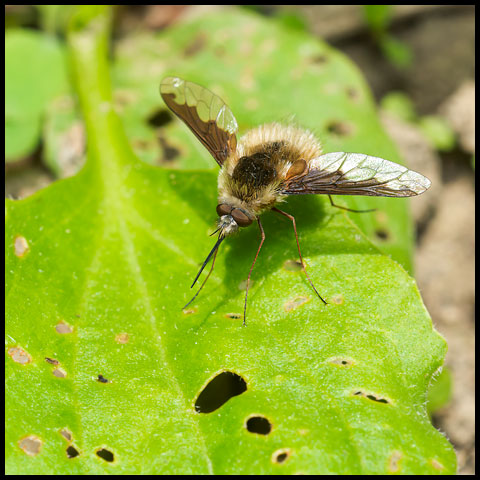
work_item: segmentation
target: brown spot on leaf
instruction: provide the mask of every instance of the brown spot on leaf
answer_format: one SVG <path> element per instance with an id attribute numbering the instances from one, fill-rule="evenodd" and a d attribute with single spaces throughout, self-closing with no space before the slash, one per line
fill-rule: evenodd
<path id="1" fill-rule="evenodd" d="M 434 469 L 441 471 L 444 470 L 445 467 L 437 460 L 435 459 L 431 459 L 430 462 Z"/>
<path id="2" fill-rule="evenodd" d="M 55 368 L 52 373 L 53 373 L 53 375 L 59 378 L 65 378 L 67 375 L 66 371 L 61 368 Z"/>
<path id="3" fill-rule="evenodd" d="M 59 361 L 55 359 L 47 357 L 45 357 L 45 361 L 48 363 L 52 364 L 53 365 L 59 365 Z"/>
<path id="4" fill-rule="evenodd" d="M 300 261 L 298 260 L 286 260 L 283 265 L 283 268 L 287 271 L 298 271 L 302 270 L 302 265 Z"/>
<path id="5" fill-rule="evenodd" d="M 206 32 L 199 32 L 191 42 L 185 47 L 184 52 L 184 57 L 190 57 L 195 55 L 204 49 L 207 43 L 208 38 Z"/>
<path id="6" fill-rule="evenodd" d="M 18 442 L 19 447 L 29 456 L 35 456 L 40 453 L 42 445 L 40 438 L 34 435 L 29 435 Z"/>
<path id="7" fill-rule="evenodd" d="M 289 301 L 284 304 L 284 308 L 286 312 L 288 312 L 294 310 L 298 308 L 309 301 L 310 300 L 308 297 L 304 296 L 298 296 L 294 298 L 295 299 Z"/>
<path id="8" fill-rule="evenodd" d="M 65 334 L 72 333 L 73 329 L 70 325 L 66 324 L 64 321 L 60 321 L 55 327 L 56 331 L 61 334 Z"/>
<path id="9" fill-rule="evenodd" d="M 31 356 L 25 351 L 22 348 L 18 347 L 12 347 L 8 349 L 8 354 L 12 359 L 12 360 L 17 363 L 24 364 L 23 365 L 31 362 L 32 360 Z"/>
<path id="10" fill-rule="evenodd" d="M 330 300 L 332 304 L 341 305 L 344 303 L 344 299 L 343 295 L 339 294 L 332 296 Z"/>
<path id="11" fill-rule="evenodd" d="M 64 428 L 59 431 L 59 432 L 61 436 L 65 438 L 68 442 L 72 441 L 73 437 L 72 433 L 66 428 Z"/>
<path id="12" fill-rule="evenodd" d="M 20 258 L 25 256 L 28 252 L 29 250 L 29 246 L 27 241 L 23 236 L 17 235 L 15 238 L 14 243 L 15 255 Z"/>
<path id="13" fill-rule="evenodd" d="M 355 364 L 353 360 L 347 358 L 341 357 L 333 357 L 328 360 L 330 364 L 346 367 L 350 367 L 354 365 Z"/>
<path id="14" fill-rule="evenodd" d="M 388 462 L 387 469 L 389 473 L 396 473 L 400 471 L 401 467 L 400 462 L 403 456 L 402 452 L 401 452 L 397 450 L 393 451 L 388 460 Z"/>
<path id="15" fill-rule="evenodd" d="M 346 93 L 349 98 L 355 102 L 356 102 L 359 100 L 360 96 L 360 94 L 358 90 L 354 87 L 347 87 L 346 89 Z"/>
<path id="16" fill-rule="evenodd" d="M 118 343 L 123 344 L 127 344 L 129 341 L 129 335 L 126 333 L 120 333 L 115 336 L 115 341 Z"/>

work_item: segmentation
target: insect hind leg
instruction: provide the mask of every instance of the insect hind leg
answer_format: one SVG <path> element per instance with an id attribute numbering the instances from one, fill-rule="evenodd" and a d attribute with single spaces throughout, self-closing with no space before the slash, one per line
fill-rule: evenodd
<path id="1" fill-rule="evenodd" d="M 249 274 L 247 280 L 246 291 L 245 298 L 244 307 L 243 326 L 246 326 L 246 314 L 247 302 L 249 286 L 250 279 L 252 271 L 257 259 L 265 239 L 265 234 L 263 228 L 263 227 L 259 218 L 257 218 L 257 220 L 261 234 L 261 240 L 255 257 L 250 269 Z"/>
<path id="2" fill-rule="evenodd" d="M 295 218 L 291 215 L 273 206 L 272 210 L 288 218 L 292 221 L 294 229 L 297 245 L 300 261 L 304 272 L 310 284 L 317 295 L 324 304 L 327 305 L 327 302 L 321 297 L 309 276 L 306 270 L 304 262 L 301 253 L 298 236 L 296 226 Z"/>
<path id="3" fill-rule="evenodd" d="M 348 211 L 356 213 L 362 213 L 373 212 L 377 210 L 377 209 L 358 210 L 352 209 L 345 207 L 337 205 L 334 203 L 332 198 L 331 195 L 328 195 L 330 202 L 332 206 L 338 208 Z"/>

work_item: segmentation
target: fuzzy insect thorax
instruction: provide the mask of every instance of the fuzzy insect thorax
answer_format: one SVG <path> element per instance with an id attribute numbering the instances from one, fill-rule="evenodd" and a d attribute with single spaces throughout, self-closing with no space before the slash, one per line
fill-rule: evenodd
<path id="1" fill-rule="evenodd" d="M 284 196 L 280 193 L 289 174 L 299 175 L 306 169 L 309 161 L 319 155 L 321 151 L 320 145 L 311 133 L 291 126 L 283 126 L 276 123 L 261 126 L 250 131 L 239 141 L 236 149 L 226 160 L 219 174 L 219 205 L 223 204 L 240 210 L 252 221 L 265 211 L 273 207 L 277 202 L 281 202 Z M 225 224 L 225 231 L 234 231 L 230 224 L 226 224 L 223 220 L 218 226 Z M 248 225 L 237 225 L 241 227 Z"/>

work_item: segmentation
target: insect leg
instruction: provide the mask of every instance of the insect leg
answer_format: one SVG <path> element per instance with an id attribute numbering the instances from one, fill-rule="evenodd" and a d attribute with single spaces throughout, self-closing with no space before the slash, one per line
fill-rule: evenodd
<path id="1" fill-rule="evenodd" d="M 315 287 L 306 270 L 304 262 L 301 253 L 300 249 L 298 236 L 296 226 L 295 218 L 291 215 L 283 211 L 282 211 L 275 207 L 273 207 L 272 210 L 277 212 L 285 216 L 291 220 L 292 221 L 295 233 L 298 251 L 302 267 L 307 278 L 312 287 L 317 295 L 324 304 L 328 304 L 327 303 L 320 295 Z"/>
<path id="2" fill-rule="evenodd" d="M 333 200 L 331 196 L 332 195 L 328 195 L 330 202 L 333 207 L 335 207 L 356 213 L 364 213 L 376 211 L 376 209 L 358 210 L 352 209 L 334 204 Z"/>
<path id="3" fill-rule="evenodd" d="M 204 280 L 202 284 L 194 296 L 182 309 L 182 310 L 192 303 L 204 286 L 213 270 L 215 262 L 216 257 L 218 252 L 218 248 L 217 248 L 214 253 L 214 254 L 211 267 L 208 274 Z"/>
<path id="4" fill-rule="evenodd" d="M 261 241 L 258 248 L 256 255 L 250 269 L 247 281 L 245 298 L 244 309 L 244 316 L 243 325 L 246 326 L 246 313 L 247 301 L 249 286 L 250 278 L 254 265 L 255 264 L 259 254 L 261 248 L 264 242 L 265 238 L 265 234 L 263 228 L 263 227 L 259 218 L 257 218 L 257 221 L 260 229 L 261 235 Z"/>

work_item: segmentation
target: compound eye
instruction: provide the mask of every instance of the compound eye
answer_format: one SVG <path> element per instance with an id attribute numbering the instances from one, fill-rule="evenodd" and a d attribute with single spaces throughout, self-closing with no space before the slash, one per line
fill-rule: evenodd
<path id="1" fill-rule="evenodd" d="M 225 204 L 220 204 L 216 206 L 216 211 L 218 215 L 218 216 L 229 215 L 231 212 L 233 207 L 229 205 Z"/>
<path id="2" fill-rule="evenodd" d="M 241 227 L 245 227 L 251 224 L 253 220 L 249 218 L 244 212 L 239 209 L 234 209 L 231 211 L 231 215 L 237 224 Z"/>

